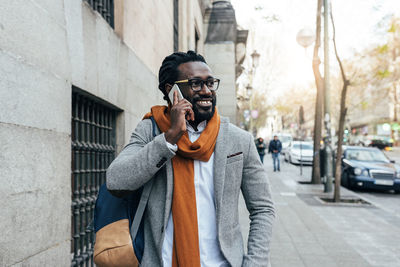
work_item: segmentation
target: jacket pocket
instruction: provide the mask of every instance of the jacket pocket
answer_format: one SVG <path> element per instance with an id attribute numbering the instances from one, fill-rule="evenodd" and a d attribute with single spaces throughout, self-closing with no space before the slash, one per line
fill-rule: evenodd
<path id="1" fill-rule="evenodd" d="M 243 154 L 241 151 L 240 153 L 232 154 L 234 155 L 229 155 L 227 158 L 226 164 L 228 164 L 238 161 L 243 161 Z"/>

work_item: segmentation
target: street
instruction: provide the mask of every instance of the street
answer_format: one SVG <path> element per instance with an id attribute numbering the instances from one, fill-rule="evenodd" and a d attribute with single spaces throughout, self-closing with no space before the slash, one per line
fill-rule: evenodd
<path id="1" fill-rule="evenodd" d="M 341 195 L 345 198 L 360 198 L 371 204 L 325 204 L 317 198 L 321 196 L 331 197 L 333 193 L 323 193 L 323 185 L 313 185 L 299 182 L 309 181 L 311 176 L 311 167 L 303 165 L 303 175 L 300 177 L 300 166 L 296 166 L 281 160 L 281 172 L 273 172 L 272 161 L 268 154 L 265 158 L 264 165 L 268 173 L 277 214 L 275 222 L 271 244 L 271 266 L 361 266 L 400 266 L 399 244 L 400 240 L 400 195 L 389 192 L 383 192 L 351 191 L 341 187 Z M 241 223 L 244 238 L 247 242 L 248 224 L 248 214 L 242 200 L 240 207 Z M 398 156 L 393 152 L 391 156 Z"/>

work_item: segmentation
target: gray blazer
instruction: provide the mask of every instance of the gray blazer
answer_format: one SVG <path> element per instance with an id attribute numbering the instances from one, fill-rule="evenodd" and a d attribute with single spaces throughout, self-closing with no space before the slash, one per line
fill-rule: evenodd
<path id="1" fill-rule="evenodd" d="M 221 117 L 221 124 L 214 152 L 214 185 L 218 240 L 222 252 L 228 262 L 233 266 L 268 266 L 269 260 L 269 247 L 272 231 L 272 225 L 275 215 L 267 175 L 261 163 L 251 134 L 242 130 L 230 123 L 227 118 Z M 162 246 L 166 227 L 171 208 L 173 188 L 173 171 L 171 160 L 175 154 L 167 147 L 164 134 L 160 134 L 153 139 L 151 121 L 147 119 L 140 122 L 132 135 L 129 143 L 111 164 L 107 171 L 107 186 L 110 191 L 134 190 L 144 185 L 151 179 L 155 179 L 149 198 L 144 217 L 144 225 L 145 245 L 141 266 L 162 266 Z M 248 241 L 248 253 L 245 254 L 238 216 L 238 202 L 241 190 L 251 219 Z"/>

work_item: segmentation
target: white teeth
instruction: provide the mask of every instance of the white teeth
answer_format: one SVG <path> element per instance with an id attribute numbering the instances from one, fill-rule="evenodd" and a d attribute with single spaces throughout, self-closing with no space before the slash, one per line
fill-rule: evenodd
<path id="1" fill-rule="evenodd" d="M 198 101 L 198 103 L 203 104 L 211 104 L 211 101 Z"/>

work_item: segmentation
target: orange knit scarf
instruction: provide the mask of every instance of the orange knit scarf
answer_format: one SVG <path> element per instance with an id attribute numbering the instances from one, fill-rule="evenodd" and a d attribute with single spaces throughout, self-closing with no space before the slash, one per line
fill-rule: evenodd
<path id="1" fill-rule="evenodd" d="M 174 267 L 201 267 L 200 258 L 197 215 L 195 191 L 194 178 L 194 160 L 198 160 L 207 162 L 210 158 L 214 150 L 220 126 L 220 117 L 216 109 L 214 115 L 209 121 L 205 129 L 197 140 L 193 144 L 189 138 L 187 132 L 182 136 L 178 142 L 178 151 L 176 156 L 172 158 L 173 171 L 174 175 L 174 187 L 173 194 L 172 209 L 174 228 L 174 239 L 172 265 Z M 166 132 L 170 127 L 170 116 L 168 107 L 164 106 L 153 106 L 150 113 L 147 113 L 144 118 L 153 116 L 159 128 L 162 132 Z"/>

